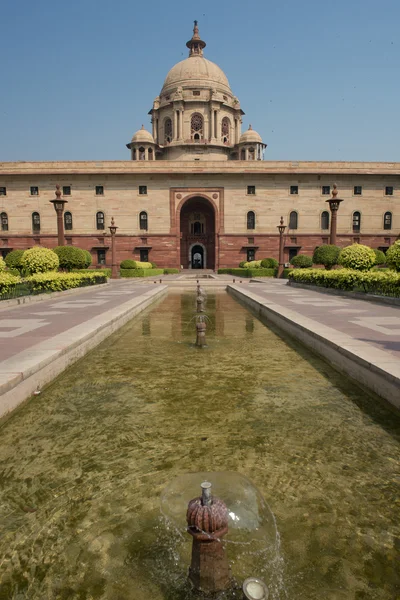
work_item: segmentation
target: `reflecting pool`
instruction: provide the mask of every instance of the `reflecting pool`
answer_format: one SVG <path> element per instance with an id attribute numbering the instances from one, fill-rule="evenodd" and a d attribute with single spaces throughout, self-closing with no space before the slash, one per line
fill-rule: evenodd
<path id="1" fill-rule="evenodd" d="M 174 292 L 108 339 L 2 424 L 0 444 L 0 598 L 18 600 L 191 600 L 194 596 L 186 579 L 191 542 L 160 514 L 160 495 L 175 477 L 187 472 L 238 471 L 250 479 L 262 494 L 275 518 L 279 544 L 272 560 L 249 548 L 247 576 L 262 577 L 269 587 L 271 599 L 390 600 L 400 597 L 400 520 L 399 483 L 400 417 L 296 343 L 281 338 L 224 292 L 207 295 L 207 349 L 195 348 L 195 291 L 182 293 Z M 241 597 L 233 592 L 222 596 L 227 599 Z"/>

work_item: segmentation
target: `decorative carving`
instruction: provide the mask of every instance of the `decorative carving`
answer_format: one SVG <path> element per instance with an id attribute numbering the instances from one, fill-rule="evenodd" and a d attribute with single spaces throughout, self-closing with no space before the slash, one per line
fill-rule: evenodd
<path id="1" fill-rule="evenodd" d="M 216 193 L 215 192 L 212 196 L 212 198 L 216 200 L 217 198 L 218 200 L 218 194 Z"/>
<path id="2" fill-rule="evenodd" d="M 182 197 L 182 194 L 178 193 L 177 195 L 176 193 L 176 197 L 179 201 Z"/>
<path id="3" fill-rule="evenodd" d="M 174 100 L 182 100 L 183 98 L 183 88 L 180 86 L 179 86 L 176 91 L 174 96 Z"/>

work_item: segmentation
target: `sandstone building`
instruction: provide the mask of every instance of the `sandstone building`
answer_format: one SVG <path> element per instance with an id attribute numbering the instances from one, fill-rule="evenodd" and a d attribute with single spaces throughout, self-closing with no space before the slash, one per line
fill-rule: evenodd
<path id="1" fill-rule="evenodd" d="M 55 185 L 60 184 L 67 204 L 64 215 L 66 243 L 88 249 L 92 253 L 94 265 L 111 264 L 110 238 L 108 227 L 113 215 L 117 226 L 117 261 L 127 258 L 149 260 L 161 267 L 211 268 L 239 266 L 239 261 L 278 255 L 278 226 L 281 214 L 287 226 L 285 234 L 285 262 L 299 252 L 311 254 L 315 247 L 328 242 L 330 218 L 327 200 L 331 195 L 333 182 L 337 184 L 342 202 L 338 215 L 338 244 L 344 246 L 357 241 L 384 250 L 399 237 L 400 225 L 400 163 L 264 161 L 265 144 L 253 128 L 241 133 L 243 111 L 222 70 L 204 57 L 205 42 L 201 40 L 196 21 L 192 37 L 187 43 L 190 55 L 171 69 L 150 111 L 153 132 L 140 129 L 127 145 L 131 160 L 95 162 L 0 162 L 0 248 L 3 256 L 12 249 L 41 245 L 52 248 L 57 245 L 56 216 L 50 200 L 54 199 Z"/>

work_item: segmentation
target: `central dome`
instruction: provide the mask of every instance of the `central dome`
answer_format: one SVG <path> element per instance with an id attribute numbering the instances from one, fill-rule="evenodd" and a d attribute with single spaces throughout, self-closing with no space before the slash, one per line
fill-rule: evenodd
<path id="1" fill-rule="evenodd" d="M 213 89 L 226 93 L 232 94 L 227 77 L 219 66 L 201 56 L 190 56 L 190 57 L 176 64 L 169 72 L 164 82 L 161 94 L 171 93 L 179 87 L 185 88 L 190 87 Z"/>

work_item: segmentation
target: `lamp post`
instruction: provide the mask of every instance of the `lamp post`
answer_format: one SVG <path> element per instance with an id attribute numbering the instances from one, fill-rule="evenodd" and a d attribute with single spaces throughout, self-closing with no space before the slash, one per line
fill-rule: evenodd
<path id="1" fill-rule="evenodd" d="M 111 225 L 109 226 L 111 237 L 112 264 L 111 277 L 113 279 L 117 279 L 118 277 L 116 261 L 115 235 L 118 228 L 119 227 L 115 226 L 114 217 L 112 217 L 111 221 Z"/>
<path id="2" fill-rule="evenodd" d="M 65 245 L 64 232 L 63 214 L 65 205 L 68 201 L 61 198 L 61 194 L 60 185 L 56 184 L 56 198 L 50 201 L 53 205 L 57 214 L 57 226 L 58 242 L 58 246 L 62 246 Z"/>
<path id="3" fill-rule="evenodd" d="M 279 239 L 279 259 L 278 274 L 278 278 L 282 277 L 283 272 L 284 268 L 283 244 L 283 235 L 286 228 L 283 221 L 283 216 L 281 216 L 280 223 L 277 227 L 278 229 L 280 238 Z"/>
<path id="4" fill-rule="evenodd" d="M 337 214 L 340 204 L 344 200 L 337 198 L 338 191 L 336 184 L 333 184 L 332 198 L 325 201 L 329 203 L 331 214 L 330 240 L 330 245 L 336 245 L 337 220 Z"/>

